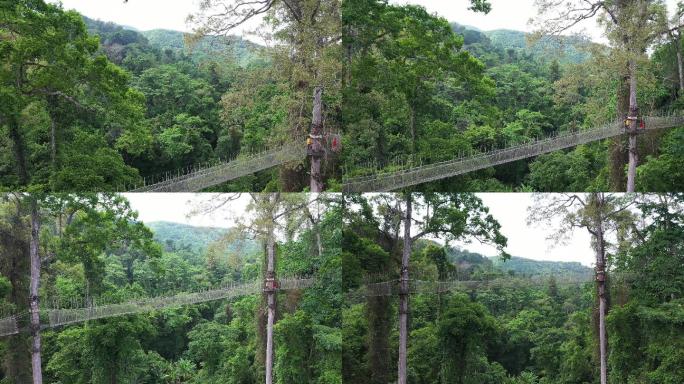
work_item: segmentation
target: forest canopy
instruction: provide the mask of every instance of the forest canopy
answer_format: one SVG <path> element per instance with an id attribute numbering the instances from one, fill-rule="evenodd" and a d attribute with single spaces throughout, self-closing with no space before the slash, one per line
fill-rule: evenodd
<path id="1" fill-rule="evenodd" d="M 276 262 L 275 273 L 278 283 L 273 361 L 275 383 L 341 383 L 340 257 L 341 213 L 338 199 L 332 195 L 310 200 L 306 194 L 294 194 L 276 199 L 270 194 L 250 196 L 248 207 L 235 205 L 235 210 L 244 213 L 238 223 L 230 228 L 210 228 L 166 222 L 141 222 L 124 195 L 48 195 L 7 194 L 0 200 L 0 310 L 19 315 L 28 309 L 30 286 L 37 282 L 42 329 L 34 334 L 26 316 L 17 316 L 19 332 L 6 334 L 3 317 L 0 344 L 0 381 L 10 383 L 36 382 L 35 351 L 29 348 L 37 337 L 42 343 L 38 351 L 43 383 L 264 383 L 266 360 L 266 293 L 262 282 L 267 276 L 267 238 L 261 230 L 271 225 L 265 219 L 273 207 L 285 215 L 277 218 Z M 199 213 L 234 203 L 235 195 L 220 195 L 210 206 L 190 199 Z M 54 327 L 55 320 L 78 313 L 84 306 L 87 313 L 111 313 Z M 29 256 L 30 244 L 36 244 L 41 265 L 37 271 Z M 137 309 L 116 313 L 127 302 Z M 38 239 L 32 235 L 35 227 L 40 227 Z M 186 302 L 189 297 L 198 298 L 199 302 Z M 212 299 L 200 299 L 208 295 L 219 295 Z"/>
<path id="2" fill-rule="evenodd" d="M 335 18 L 336 2 L 332 0 L 312 14 L 312 19 L 322 22 L 318 36 L 298 35 L 287 16 L 278 14 L 264 21 L 271 45 L 260 45 L 231 34 L 230 30 L 196 35 L 164 30 L 136 31 L 111 23 L 85 18 L 76 12 L 42 1 L 1 2 L 0 7 L 0 92 L 3 101 L 0 113 L 0 185 L 4 190 L 83 191 L 126 191 L 202 167 L 248 156 L 297 140 L 304 147 L 312 115 L 300 113 L 302 108 L 311 111 L 313 86 L 325 86 L 326 135 L 337 130 L 334 115 L 338 98 L 335 82 L 336 33 L 334 24 L 326 24 Z M 219 191 L 303 190 L 308 186 L 307 159 L 304 154 L 298 161 L 210 186 Z M 302 67 L 287 57 L 288 50 L 297 42 L 308 44 L 310 39 L 330 41 L 318 48 L 323 58 Z M 324 180 L 337 178 L 332 151 L 322 170 Z M 312 79 L 303 82 L 296 76 L 308 76 Z"/>
<path id="3" fill-rule="evenodd" d="M 361 2 L 347 1 L 343 5 L 346 54 L 343 121 L 347 133 L 342 165 L 349 184 L 366 176 L 398 175 L 402 171 L 532 142 L 541 138 L 587 131 L 608 123 L 620 125 L 630 110 L 630 75 L 625 54 L 614 25 L 605 27 L 611 45 L 593 43 L 589 38 L 555 34 L 551 27 L 569 25 L 575 20 L 561 9 L 564 3 L 537 1 L 540 15 L 534 19 L 538 33 L 527 36 L 522 32 L 506 30 L 482 31 L 458 24 L 411 4 L 402 5 L 380 1 Z M 457 177 L 426 177 L 430 182 L 418 186 L 422 191 L 529 191 L 549 192 L 602 190 L 625 191 L 630 178 L 627 166 L 630 152 L 638 153 L 636 188 L 642 191 L 672 191 L 680 188 L 676 155 L 680 128 L 639 133 L 634 151 L 625 134 L 606 140 L 594 140 L 577 146 L 470 172 Z M 681 8 L 676 12 L 667 28 L 662 27 L 666 11 L 661 1 L 634 1 L 653 17 L 644 17 L 643 33 L 634 32 L 633 40 L 645 46 L 635 54 L 634 76 L 639 85 L 635 87 L 639 116 L 670 114 L 680 115 L 681 86 L 677 56 L 682 44 L 677 31 L 681 28 Z M 583 2 L 567 2 L 576 7 L 577 17 L 602 15 L 604 2 L 590 1 L 595 7 L 582 9 Z M 624 10 L 623 17 L 639 18 Z M 611 11 L 620 5 L 605 5 Z"/>
<path id="4" fill-rule="evenodd" d="M 414 242 L 409 251 L 411 289 L 408 294 L 407 367 L 404 380 L 410 383 L 489 383 L 493 384 L 600 383 L 601 356 L 599 352 L 601 282 L 606 283 L 607 373 L 608 383 L 673 383 L 682 380 L 682 278 L 680 245 L 684 203 L 680 194 L 631 196 L 594 193 L 590 194 L 542 194 L 535 196 L 530 221 L 540 226 L 538 241 L 543 242 L 550 225 L 562 236 L 573 230 L 591 232 L 591 249 L 597 253 L 595 269 L 574 263 L 534 261 L 497 256 L 493 259 L 450 245 L 446 239 L 453 235 L 444 233 Z M 404 258 L 407 244 L 403 224 L 395 219 L 407 213 L 405 194 L 346 196 L 342 250 L 344 291 L 347 299 L 343 308 L 343 381 L 382 383 L 401 381 L 402 299 L 401 281 L 407 264 Z M 419 209 L 414 218 L 415 227 L 423 227 L 431 211 Z M 477 224 L 479 215 L 471 210 L 477 200 L 462 194 L 458 199 L 469 202 L 471 218 Z M 413 199 L 421 205 L 434 198 L 430 195 L 413 194 Z M 552 225 L 541 219 L 542 215 L 556 219 Z M 455 224 L 463 218 L 452 214 L 449 221 Z M 597 227 L 605 236 L 598 237 Z"/>

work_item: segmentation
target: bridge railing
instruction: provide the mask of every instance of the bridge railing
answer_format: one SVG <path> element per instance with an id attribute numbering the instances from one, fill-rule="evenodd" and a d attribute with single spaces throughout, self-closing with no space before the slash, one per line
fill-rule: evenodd
<path id="1" fill-rule="evenodd" d="M 616 121 L 591 129 L 560 133 L 541 139 L 504 148 L 468 156 L 461 156 L 455 159 L 402 170 L 395 172 L 347 179 L 343 183 L 343 191 L 347 193 L 378 192 L 385 192 L 423 183 L 460 175 L 470 172 L 575 146 L 620 135 L 626 132 L 622 121 Z M 645 117 L 646 130 L 651 130 L 675 127 L 684 124 L 684 117 L 678 116 Z"/>
<path id="2" fill-rule="evenodd" d="M 196 304 L 254 294 L 261 292 L 263 287 L 261 280 L 247 283 L 232 284 L 216 289 L 209 289 L 198 292 L 186 293 L 165 297 L 146 298 L 118 304 L 111 304 L 70 309 L 48 309 L 49 326 L 53 327 L 97 319 L 140 313 L 171 307 Z M 297 278 L 284 278 L 279 280 L 279 290 L 303 289 L 312 285 L 314 278 L 301 279 Z"/>
<path id="3" fill-rule="evenodd" d="M 204 167 L 200 166 L 168 174 L 162 181 L 133 187 L 129 192 L 194 192 L 251 174 L 291 161 L 303 159 L 306 155 L 306 146 L 302 140 L 285 144 L 276 148 L 242 157 L 238 157 L 230 161 L 210 165 Z"/>
<path id="4" fill-rule="evenodd" d="M 520 287 L 530 285 L 543 285 L 548 284 L 549 276 L 535 276 L 524 278 L 499 278 L 488 280 L 425 280 L 410 279 L 409 283 L 409 292 L 412 294 L 436 294 L 459 290 L 471 290 L 486 287 L 496 287 L 507 288 Z M 382 282 L 365 284 L 358 289 L 349 293 L 350 296 L 358 298 L 367 297 L 396 296 L 399 294 L 399 284 L 398 279 Z M 577 286 L 594 281 L 592 275 L 586 276 L 577 276 L 570 278 L 555 277 L 557 286 Z"/>
<path id="5" fill-rule="evenodd" d="M 172 296 L 147 298 L 116 304 L 111 304 L 71 309 L 48 309 L 49 326 L 54 327 L 91 320 L 147 312 L 172 307 L 195 304 L 246 295 L 258 292 L 262 289 L 259 281 L 247 283 L 230 285 L 224 288 L 190 293 L 184 293 Z"/>
<path id="6" fill-rule="evenodd" d="M 0 336 L 7 336 L 19 333 L 18 324 L 18 315 L 11 315 L 0 319 Z"/>

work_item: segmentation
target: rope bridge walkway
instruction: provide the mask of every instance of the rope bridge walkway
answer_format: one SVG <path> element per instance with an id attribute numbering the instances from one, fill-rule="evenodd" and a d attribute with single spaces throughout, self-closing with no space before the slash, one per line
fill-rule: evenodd
<path id="1" fill-rule="evenodd" d="M 216 288 L 189 293 L 181 293 L 176 295 L 137 299 L 121 303 L 101 304 L 94 300 L 63 300 L 57 299 L 52 302 L 52 307 L 41 311 L 42 318 L 46 317 L 48 321 L 44 328 L 50 328 L 93 320 L 126 315 L 144 313 L 171 307 L 196 304 L 213 301 L 260 293 L 264 290 L 264 283 L 260 281 L 239 284 L 233 283 Z M 29 317 L 31 313 L 27 311 L 0 319 L 0 336 L 6 336 L 16 334 L 20 332 L 19 324 Z M 283 278 L 278 280 L 277 290 L 293 290 L 307 288 L 313 284 L 314 278 Z"/>
<path id="2" fill-rule="evenodd" d="M 182 169 L 175 172 L 167 173 L 151 180 L 143 179 L 143 185 L 137 185 L 130 188 L 120 188 L 124 191 L 135 192 L 198 192 L 204 189 L 214 186 L 267 169 L 286 163 L 303 159 L 307 154 L 307 147 L 303 140 L 296 140 L 279 147 L 223 162 L 217 164 L 201 165 Z"/>
<path id="3" fill-rule="evenodd" d="M 499 278 L 488 280 L 469 280 L 447 279 L 441 281 L 435 280 L 428 280 L 410 279 L 409 284 L 409 294 L 441 294 L 454 291 L 470 291 L 482 288 L 500 288 L 513 289 L 532 285 L 537 286 L 544 286 L 549 284 L 549 278 L 552 276 L 539 275 L 539 276 L 520 278 Z M 371 283 L 365 283 L 360 287 L 347 293 L 347 299 L 351 302 L 359 303 L 370 297 L 384 297 L 398 296 L 400 293 L 400 286 L 398 278 L 393 280 Z M 595 281 L 593 275 L 581 276 L 577 276 L 566 278 L 554 276 L 556 286 L 578 286 Z"/>
<path id="4" fill-rule="evenodd" d="M 443 162 L 419 166 L 393 172 L 346 179 L 343 183 L 343 192 L 348 193 L 379 192 L 387 192 L 442 179 L 448 178 L 495 166 L 504 164 L 580 145 L 621 135 L 625 133 L 623 121 L 610 123 L 590 129 L 556 134 L 549 137 L 490 151 L 464 156 Z M 644 118 L 645 128 L 639 131 L 647 131 L 671 128 L 684 125 L 684 116 L 655 116 Z"/>

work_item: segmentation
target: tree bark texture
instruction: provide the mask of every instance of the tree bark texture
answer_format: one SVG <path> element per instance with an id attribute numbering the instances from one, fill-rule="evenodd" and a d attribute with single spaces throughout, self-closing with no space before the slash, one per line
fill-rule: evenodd
<path id="1" fill-rule="evenodd" d="M 404 232 L 399 296 L 399 342 L 398 365 L 398 384 L 407 384 L 407 356 L 408 334 L 409 291 L 409 262 L 412 245 L 411 231 L 412 215 L 412 198 L 409 192 L 406 196 L 406 209 L 404 219 Z"/>
<path id="2" fill-rule="evenodd" d="M 605 234 L 603 213 L 602 213 L 604 201 L 602 196 L 598 195 L 595 202 L 597 211 L 595 221 L 596 251 L 596 274 L 597 288 L 599 307 L 599 347 L 600 369 L 600 384 L 607 384 L 607 346 L 606 319 L 607 312 L 606 281 Z"/>
<path id="3" fill-rule="evenodd" d="M 323 182 L 321 172 L 321 165 L 323 156 L 325 152 L 323 146 L 323 127 L 322 100 L 323 88 L 319 86 L 314 89 L 313 113 L 311 131 L 310 137 L 311 141 L 309 151 L 311 159 L 310 191 L 313 193 L 318 193 L 323 192 Z"/>
<path id="4" fill-rule="evenodd" d="M 275 241 L 273 228 L 271 228 L 267 241 L 267 251 L 268 255 L 267 266 L 267 277 L 265 286 L 267 291 L 267 319 L 266 342 L 266 384 L 273 384 L 273 367 L 274 353 L 273 330 L 276 312 L 275 281 Z"/>
<path id="5" fill-rule="evenodd" d="M 39 290 L 40 284 L 41 262 L 39 252 L 39 242 L 40 228 L 41 224 L 38 209 L 38 204 L 35 199 L 31 198 L 31 228 L 30 251 L 30 282 L 29 286 L 30 302 L 31 328 L 32 343 L 31 354 L 32 368 L 33 384 L 43 384 L 42 373 L 41 344 L 39 302 Z"/>
<path id="6" fill-rule="evenodd" d="M 637 82 L 636 67 L 637 67 L 635 59 L 631 59 L 629 63 L 630 83 L 630 118 L 631 118 L 629 130 L 629 159 L 627 179 L 627 192 L 635 192 L 636 170 L 638 162 L 637 143 L 637 119 L 639 114 L 637 100 Z"/>

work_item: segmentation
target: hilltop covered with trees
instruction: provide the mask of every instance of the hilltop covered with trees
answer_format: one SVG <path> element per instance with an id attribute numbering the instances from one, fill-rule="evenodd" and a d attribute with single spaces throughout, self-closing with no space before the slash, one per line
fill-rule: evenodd
<path id="1" fill-rule="evenodd" d="M 139 221 L 125 199 L 117 195 L 84 195 L 63 197 L 17 195 L 0 196 L 0 308 L 4 314 L 25 312 L 29 301 L 31 231 L 39 220 L 40 306 L 45 309 L 59 298 L 63 304 L 88 302 L 89 298 L 101 303 L 113 303 L 206 290 L 224 285 L 262 281 L 266 274 L 266 244 L 260 235 L 255 238 L 251 230 L 260 224 L 250 221 L 263 206 L 255 202 L 237 227 L 222 230 L 167 223 L 153 223 L 149 226 Z M 251 294 L 198 304 L 173 306 L 149 312 L 89 321 L 41 331 L 43 381 L 47 383 L 227 383 L 240 384 L 264 382 L 265 329 L 265 294 L 259 289 Z M 310 288 L 284 291 L 278 294 L 275 330 L 275 377 L 278 383 L 340 383 L 341 332 L 340 327 L 340 212 L 338 204 L 333 200 L 319 200 L 320 206 L 289 213 L 283 220 L 290 226 L 287 234 L 277 241 L 277 276 L 314 277 L 315 281 Z M 25 317 L 19 317 L 21 333 L 0 338 L 0 381 L 8 383 L 32 383 L 32 353 L 29 347 L 34 339 Z M 292 205 L 306 201 L 306 195 L 287 197 Z M 37 203 L 37 217 L 31 218 L 31 198 Z M 195 241 L 214 239 L 201 248 Z"/>
<path id="2" fill-rule="evenodd" d="M 382 1 L 359 2 L 349 1 L 345 3 L 345 44 L 347 48 L 344 95 L 345 99 L 344 124 L 347 130 L 343 166 L 348 176 L 362 176 L 379 170 L 386 172 L 449 160 L 461 154 L 484 151 L 554 134 L 596 127 L 627 115 L 629 96 L 627 65 L 620 49 L 592 43 L 584 38 L 547 35 L 526 36 L 521 32 L 502 30 L 483 32 L 456 24 L 429 13 L 420 6 L 388 4 Z M 549 191 L 625 190 L 627 183 L 628 144 L 625 138 L 605 140 L 423 185 L 420 189 L 443 191 Z M 652 55 L 639 55 L 638 96 L 641 116 L 680 110 L 676 47 L 682 41 L 665 35 L 648 42 Z M 639 136 L 637 187 L 644 191 L 671 191 L 681 188 L 680 166 L 676 159 L 681 147 L 681 128 Z M 650 31 L 656 27 L 649 25 L 641 27 Z"/>
<path id="3" fill-rule="evenodd" d="M 0 4 L 4 20 L 0 27 L 0 93 L 4 96 L 0 114 L 0 188 L 7 190 L 37 188 L 48 191 L 123 191 L 167 173 L 265 150 L 304 135 L 309 129 L 311 100 L 302 100 L 303 92 L 310 98 L 314 84 L 300 82 L 294 76 L 313 76 L 328 88 L 325 97 L 328 129 L 335 132 L 336 92 L 324 61 L 334 57 L 334 45 L 323 62 L 297 69 L 304 62 L 284 60 L 289 47 L 316 37 L 288 33 L 286 25 L 292 20 L 279 16 L 266 20 L 272 45 L 268 47 L 225 33 L 205 31 L 200 20 L 193 25 L 199 33 L 186 35 L 180 32 L 160 30 L 140 32 L 111 23 L 84 18 L 75 11 L 65 11 L 58 5 L 37 1 L 20 1 Z M 308 183 L 303 157 L 300 162 L 250 175 L 215 188 L 221 191 L 303 190 Z M 325 177 L 336 177 L 332 158 L 323 169 Z M 336 9 L 333 1 L 330 9 L 321 7 L 312 19 L 325 18 L 322 14 Z M 303 117 L 298 109 L 305 107 L 309 113 Z"/>
<path id="4" fill-rule="evenodd" d="M 407 376 L 409 383 L 510 384 L 600 383 L 599 328 L 599 300 L 593 271 L 575 263 L 545 263 L 505 257 L 492 260 L 477 254 L 421 240 L 410 248 L 410 278 L 424 282 L 410 286 L 409 305 Z M 602 216 L 601 225 L 606 231 L 605 243 L 607 298 L 607 371 L 610 383 L 676 383 L 683 378 L 684 329 L 682 325 L 684 293 L 680 250 L 684 240 L 684 201 L 680 195 L 656 196 L 650 194 L 634 201 L 618 196 L 606 196 L 606 205 L 600 210 L 619 214 Z M 348 198 L 349 208 L 344 215 L 343 250 L 344 289 L 347 300 L 343 309 L 343 377 L 345 381 L 383 384 L 397 380 L 397 362 L 400 358 L 401 276 L 405 243 L 400 217 L 406 212 L 401 195 Z M 454 200 L 452 205 L 439 205 L 434 214 L 421 207 L 422 201 L 435 202 L 434 197 L 414 194 L 416 231 L 451 228 L 437 236 L 477 234 L 477 223 L 485 217 L 469 203 L 469 220 L 458 214 L 469 197 L 462 195 Z M 590 227 L 596 214 L 593 204 L 594 195 L 578 195 L 588 206 L 566 211 L 557 210 L 555 214 L 570 213 Z M 431 290 L 429 282 L 454 280 L 481 281 L 444 291 Z M 558 197 L 547 196 L 538 203 L 548 208 L 551 200 L 566 201 Z M 621 203 L 633 207 L 629 214 L 618 210 Z"/>

